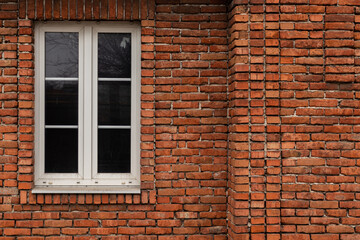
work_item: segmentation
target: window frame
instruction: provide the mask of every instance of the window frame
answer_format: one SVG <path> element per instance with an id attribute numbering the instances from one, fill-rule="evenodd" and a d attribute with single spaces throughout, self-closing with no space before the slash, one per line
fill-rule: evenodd
<path id="1" fill-rule="evenodd" d="M 120 22 L 37 22 L 35 26 L 35 161 L 35 187 L 31 192 L 36 193 L 140 193 L 140 99 L 141 77 L 141 36 L 140 25 L 136 23 Z M 98 95 L 97 88 L 98 84 L 97 53 L 97 33 L 131 33 L 131 169 L 130 173 L 96 173 L 97 167 L 97 123 L 98 117 L 97 113 Z M 45 32 L 79 32 L 78 89 L 78 173 L 45 173 L 45 67 Z M 84 79 L 91 79 L 90 83 Z"/>

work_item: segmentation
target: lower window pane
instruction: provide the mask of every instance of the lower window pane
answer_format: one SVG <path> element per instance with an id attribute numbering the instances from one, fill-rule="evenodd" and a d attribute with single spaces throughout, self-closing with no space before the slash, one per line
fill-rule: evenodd
<path id="1" fill-rule="evenodd" d="M 45 129 L 45 173 L 78 173 L 78 129 Z"/>
<path id="2" fill-rule="evenodd" d="M 98 129 L 98 173 L 130 173 L 130 129 Z"/>

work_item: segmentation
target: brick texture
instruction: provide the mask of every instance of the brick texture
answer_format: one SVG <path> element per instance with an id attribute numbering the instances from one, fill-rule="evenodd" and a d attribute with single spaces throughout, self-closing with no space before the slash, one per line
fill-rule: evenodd
<path id="1" fill-rule="evenodd" d="M 359 124 L 360 8 L 360 2 L 352 0 L 78 0 L 2 0 L 0 4 L 0 210 L 0 240 L 22 239 L 57 240 L 113 239 L 128 240 L 202 239 L 207 240 L 354 240 L 360 239 L 359 168 L 360 145 Z M 141 194 L 32 194 L 34 155 L 34 22 L 43 21 L 81 20 L 140 21 L 142 30 L 141 114 Z"/>
<path id="2" fill-rule="evenodd" d="M 164 1 L 143 0 L 51 1 L 26 0 L 22 1 L 1 1 L 0 6 L 2 53 L 0 63 L 2 70 L 1 129 L 0 196 L 0 239 L 183 239 L 187 238 L 226 239 L 227 231 L 226 219 L 227 157 L 227 7 L 222 1 L 175 4 Z M 76 20 L 99 20 L 140 21 L 142 29 L 141 112 L 141 194 L 112 194 L 32 194 L 34 154 L 34 21 L 47 21 Z"/>

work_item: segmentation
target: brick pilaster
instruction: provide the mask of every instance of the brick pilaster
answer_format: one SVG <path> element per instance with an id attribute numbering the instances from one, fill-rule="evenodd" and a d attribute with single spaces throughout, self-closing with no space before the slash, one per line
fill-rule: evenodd
<path id="1" fill-rule="evenodd" d="M 250 220 L 250 159 L 250 138 L 249 129 L 250 111 L 249 70 L 250 72 L 249 59 L 249 18 L 247 1 L 232 1 L 228 6 L 228 19 L 229 23 L 228 28 L 229 39 L 228 88 L 229 114 L 229 137 L 228 170 L 228 238 L 231 239 L 248 240 L 250 236 L 250 230 L 249 226 Z"/>

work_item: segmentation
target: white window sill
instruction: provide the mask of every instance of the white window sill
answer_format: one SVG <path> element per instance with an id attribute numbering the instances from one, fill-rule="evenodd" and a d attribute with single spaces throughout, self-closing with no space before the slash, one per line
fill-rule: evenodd
<path id="1" fill-rule="evenodd" d="M 64 194 L 139 194 L 141 193 L 140 186 L 94 186 L 85 185 L 81 186 L 36 186 L 36 187 L 32 189 L 32 193 L 35 194 L 40 194 L 44 193 L 51 194 L 55 194 L 59 193 Z"/>

